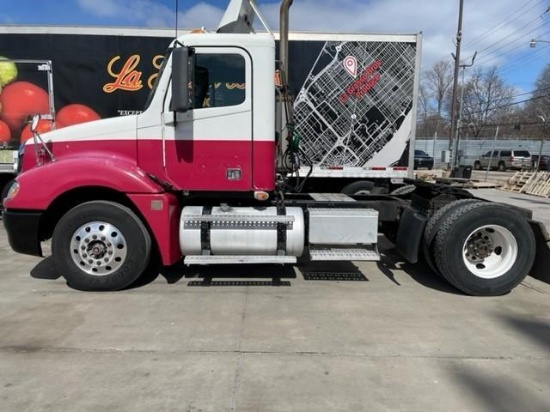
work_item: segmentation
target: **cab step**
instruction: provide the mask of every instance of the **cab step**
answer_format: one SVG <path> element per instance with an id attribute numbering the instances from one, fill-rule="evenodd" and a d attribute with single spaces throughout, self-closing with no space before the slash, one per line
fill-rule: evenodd
<path id="1" fill-rule="evenodd" d="M 240 256 L 210 255 L 189 255 L 184 258 L 184 265 L 205 265 L 228 264 L 295 264 L 298 259 L 294 256 L 273 256 L 269 255 L 261 256 L 244 255 Z"/>
<path id="2" fill-rule="evenodd" d="M 317 247 L 315 248 L 310 246 L 309 252 L 311 261 L 380 261 L 380 255 L 377 250 L 361 248 L 323 248 Z"/>

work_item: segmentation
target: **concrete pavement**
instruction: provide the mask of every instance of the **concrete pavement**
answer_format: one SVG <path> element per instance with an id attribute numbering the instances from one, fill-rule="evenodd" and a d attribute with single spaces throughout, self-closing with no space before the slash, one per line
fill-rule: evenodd
<path id="1" fill-rule="evenodd" d="M 9 250 L 4 229 L 0 226 L 0 254 L 2 261 L 0 280 L 0 399 L 1 411 L 290 411 L 550 411 L 550 285 L 529 277 L 508 296 L 485 298 L 466 297 L 429 272 L 426 266 L 404 264 L 388 242 L 381 240 L 382 263 L 331 263 L 322 265 L 305 262 L 298 267 L 262 266 L 219 268 L 169 268 L 144 285 L 118 293 L 84 293 L 69 289 L 51 266 L 51 261 L 18 255 Z M 321 272 L 338 273 L 321 280 L 305 280 L 323 277 Z"/>

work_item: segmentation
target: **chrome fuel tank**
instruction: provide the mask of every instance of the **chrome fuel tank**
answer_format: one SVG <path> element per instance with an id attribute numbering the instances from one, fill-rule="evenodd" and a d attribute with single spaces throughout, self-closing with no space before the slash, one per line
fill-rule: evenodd
<path id="1" fill-rule="evenodd" d="M 296 207 L 288 207 L 280 211 L 275 207 L 258 208 L 221 206 L 217 207 L 187 206 L 182 211 L 180 222 L 179 238 L 181 251 L 184 256 L 205 254 L 222 255 L 278 255 L 282 249 L 286 255 L 299 257 L 303 254 L 305 238 L 305 227 L 303 209 Z"/>

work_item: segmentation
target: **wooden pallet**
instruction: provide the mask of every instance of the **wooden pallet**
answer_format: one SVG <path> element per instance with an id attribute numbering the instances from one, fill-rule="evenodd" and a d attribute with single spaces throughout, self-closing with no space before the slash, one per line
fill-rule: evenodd
<path id="1" fill-rule="evenodd" d="M 508 183 L 500 189 L 503 190 L 512 192 L 530 194 L 543 197 L 550 197 L 550 172 L 516 172 L 508 182 Z"/>
<path id="2" fill-rule="evenodd" d="M 526 189 L 525 193 L 547 198 L 550 197 L 550 172 L 538 172 L 536 181 L 531 184 Z"/>
<path id="3" fill-rule="evenodd" d="M 515 192 L 520 193 L 524 192 L 524 187 L 529 185 L 536 177 L 536 173 L 530 172 L 519 171 L 514 174 L 506 184 L 500 190 Z"/>

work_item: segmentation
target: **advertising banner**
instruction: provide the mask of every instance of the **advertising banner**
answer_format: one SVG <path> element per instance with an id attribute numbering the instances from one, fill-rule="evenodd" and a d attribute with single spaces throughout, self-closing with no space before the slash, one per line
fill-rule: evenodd
<path id="1" fill-rule="evenodd" d="M 369 164 L 386 165 L 399 159 L 411 134 L 417 47 L 415 36 L 405 41 L 398 37 L 397 41 L 370 39 L 357 35 L 352 39 L 328 35 L 312 35 L 290 41 L 290 89 L 295 98 L 295 121 L 304 153 L 316 164 L 331 166 L 364 166 Z M 32 114 L 49 112 L 46 106 L 47 95 L 53 93 L 55 123 L 44 120 L 39 130 L 44 131 L 102 118 L 140 113 L 144 108 L 172 37 L 96 34 L 15 33 L 0 33 L 0 56 L 5 59 L 50 60 L 53 72 L 53 90 L 49 90 L 43 72 L 36 70 L 24 70 L 22 65 L 0 59 L 0 144 L 16 146 L 31 135 L 23 132 Z M 215 85 L 217 89 L 225 85 Z"/>

